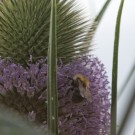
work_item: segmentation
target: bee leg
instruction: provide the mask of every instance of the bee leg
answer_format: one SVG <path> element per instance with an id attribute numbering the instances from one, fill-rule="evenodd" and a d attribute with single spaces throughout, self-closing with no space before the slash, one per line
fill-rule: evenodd
<path id="1" fill-rule="evenodd" d="M 65 95 L 65 96 L 69 94 L 70 91 L 73 91 L 73 87 L 70 87 L 67 91 Z"/>

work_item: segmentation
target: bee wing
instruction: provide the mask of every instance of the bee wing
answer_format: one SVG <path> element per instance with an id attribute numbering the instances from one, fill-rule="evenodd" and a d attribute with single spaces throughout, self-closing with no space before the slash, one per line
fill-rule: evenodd
<path id="1" fill-rule="evenodd" d="M 92 97 L 90 92 L 89 87 L 86 86 L 85 88 L 82 83 L 79 81 L 79 85 L 80 95 L 84 98 L 88 100 L 90 103 L 92 101 Z"/>
<path id="2" fill-rule="evenodd" d="M 88 87 L 86 87 L 86 90 L 84 94 L 86 99 L 90 102 L 92 102 L 92 97 L 90 91 Z"/>
<path id="3" fill-rule="evenodd" d="M 79 85 L 80 95 L 84 98 L 85 98 L 85 94 L 84 94 L 86 90 L 85 87 L 84 88 L 82 82 L 79 81 Z"/>

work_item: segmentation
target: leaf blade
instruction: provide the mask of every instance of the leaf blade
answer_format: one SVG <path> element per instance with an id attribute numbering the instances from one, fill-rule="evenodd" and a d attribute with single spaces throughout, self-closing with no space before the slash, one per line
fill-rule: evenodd
<path id="1" fill-rule="evenodd" d="M 58 135 L 58 103 L 57 86 L 57 17 L 56 19 L 57 13 L 57 7 L 56 0 L 51 0 L 51 8 L 50 25 L 49 43 L 48 50 L 48 74 L 47 97 L 47 116 L 48 135 Z"/>
<path id="2" fill-rule="evenodd" d="M 116 131 L 117 119 L 117 81 L 118 71 L 117 73 L 118 67 L 118 55 L 119 41 L 120 27 L 122 12 L 123 7 L 124 3 L 124 0 L 121 0 L 121 1 L 118 12 L 117 17 L 115 31 L 114 47 L 113 56 L 113 61 L 112 76 L 112 97 L 111 112 L 111 135 L 116 135 Z"/>

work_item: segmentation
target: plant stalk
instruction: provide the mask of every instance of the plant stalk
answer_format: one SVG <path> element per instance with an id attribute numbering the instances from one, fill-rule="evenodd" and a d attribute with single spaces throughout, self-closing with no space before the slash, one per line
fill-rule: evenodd
<path id="1" fill-rule="evenodd" d="M 115 35 L 114 46 L 113 61 L 112 76 L 112 97 L 111 112 L 111 135 L 115 135 L 117 134 L 116 130 L 117 120 L 117 82 L 118 72 L 117 74 L 118 68 L 118 57 L 119 41 L 120 27 L 121 19 L 122 11 L 124 3 L 124 0 L 121 0 L 121 2 L 119 8 L 116 22 Z"/>
<path id="2" fill-rule="evenodd" d="M 48 135 L 58 135 L 58 101 L 57 84 L 57 16 L 57 7 L 56 0 L 51 0 L 51 9 L 50 26 L 49 44 L 48 51 L 48 80 L 47 93 L 48 97 L 47 102 L 47 121 L 48 131 Z"/>

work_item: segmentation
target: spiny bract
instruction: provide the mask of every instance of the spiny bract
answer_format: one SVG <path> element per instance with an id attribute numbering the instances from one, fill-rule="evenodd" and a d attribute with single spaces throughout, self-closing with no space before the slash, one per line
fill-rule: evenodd
<path id="1" fill-rule="evenodd" d="M 32 55 L 34 61 L 35 61 L 43 56 L 47 56 L 48 44 L 49 37 L 50 17 L 51 8 L 50 4 L 50 0 L 7 0 L 3 1 L 0 1 L 0 55 L 5 58 L 5 57 L 9 57 L 13 58 L 15 62 L 18 62 L 26 65 L 30 55 Z M 79 9 L 76 0 L 57 0 L 57 35 L 58 53 L 58 57 L 66 60 L 67 61 L 71 60 L 75 56 L 79 56 L 77 55 L 83 54 L 89 51 L 88 47 L 89 47 L 88 41 L 90 41 L 92 32 L 92 27 L 91 29 L 90 23 L 83 13 L 83 10 Z M 90 35 L 88 31 L 91 31 Z"/>

